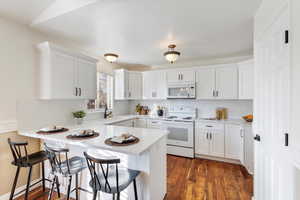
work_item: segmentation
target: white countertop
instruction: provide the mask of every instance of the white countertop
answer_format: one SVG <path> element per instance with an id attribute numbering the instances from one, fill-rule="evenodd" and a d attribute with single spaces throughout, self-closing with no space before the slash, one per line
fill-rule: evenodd
<path id="1" fill-rule="evenodd" d="M 136 118 L 136 116 L 121 116 L 106 120 L 96 120 L 86 121 L 84 124 L 65 128 L 69 128 L 68 132 L 61 133 L 49 135 L 36 134 L 37 130 L 31 131 L 20 131 L 19 134 L 24 136 L 42 139 L 43 140 L 47 140 L 52 142 L 56 142 L 62 144 L 68 144 L 75 145 L 79 146 L 83 148 L 98 148 L 112 151 L 121 153 L 138 155 L 144 152 L 150 148 L 150 147 L 168 134 L 168 131 L 156 129 L 140 128 L 122 127 L 118 126 L 106 125 L 105 124 L 118 122 L 130 119 Z M 139 138 L 140 142 L 136 144 L 123 147 L 117 146 L 110 146 L 105 144 L 104 141 L 108 138 L 120 135 L 124 133 L 129 133 Z M 92 129 L 101 134 L 98 137 L 79 141 L 67 139 L 66 136 L 80 129 Z"/>
<path id="2" fill-rule="evenodd" d="M 134 119 L 146 119 L 159 120 L 163 120 L 167 118 L 163 117 L 154 116 L 146 115 L 125 115 L 123 116 L 118 116 L 114 117 L 111 119 L 103 119 L 103 123 L 107 125 L 114 124 L 112 123 L 117 123 L 123 121 Z M 217 120 L 210 120 L 203 118 L 198 118 L 194 120 L 197 121 L 207 122 L 220 123 L 227 123 L 231 124 L 244 125 L 250 126 L 253 124 L 245 121 L 246 120 L 240 119 L 235 119 Z M 191 119 L 190 121 L 192 121 Z"/>

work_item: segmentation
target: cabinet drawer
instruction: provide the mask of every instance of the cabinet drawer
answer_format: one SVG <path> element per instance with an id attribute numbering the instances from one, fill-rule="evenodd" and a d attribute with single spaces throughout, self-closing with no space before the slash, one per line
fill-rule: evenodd
<path id="1" fill-rule="evenodd" d="M 209 129 L 216 130 L 222 130 L 223 132 L 224 128 L 225 128 L 223 123 L 207 122 L 197 122 L 196 124 L 196 128 L 201 129 L 207 129 L 205 130 Z"/>

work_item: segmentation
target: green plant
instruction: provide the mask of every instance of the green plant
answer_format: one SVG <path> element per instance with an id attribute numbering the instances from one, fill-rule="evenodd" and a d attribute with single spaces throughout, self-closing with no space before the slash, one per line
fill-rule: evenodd
<path id="1" fill-rule="evenodd" d="M 72 113 L 74 118 L 84 118 L 86 115 L 87 114 L 83 111 L 77 111 Z"/>

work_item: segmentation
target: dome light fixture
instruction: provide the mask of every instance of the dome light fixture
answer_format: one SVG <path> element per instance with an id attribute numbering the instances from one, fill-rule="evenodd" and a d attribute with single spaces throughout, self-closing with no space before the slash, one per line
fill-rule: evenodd
<path id="1" fill-rule="evenodd" d="M 169 50 L 168 51 L 164 53 L 164 55 L 167 61 L 168 61 L 172 64 L 177 60 L 181 53 L 177 51 L 175 51 L 176 44 L 175 46 L 175 44 L 171 44 L 168 46 Z"/>
<path id="2" fill-rule="evenodd" d="M 119 56 L 117 54 L 111 53 L 108 53 L 104 54 L 105 59 L 109 62 L 111 63 L 116 62 L 116 61 Z"/>

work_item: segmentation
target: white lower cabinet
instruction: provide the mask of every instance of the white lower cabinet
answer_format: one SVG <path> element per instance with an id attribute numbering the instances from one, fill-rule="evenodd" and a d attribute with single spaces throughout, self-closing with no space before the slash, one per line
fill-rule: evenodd
<path id="1" fill-rule="evenodd" d="M 161 129 L 162 128 L 162 124 L 160 120 L 155 120 L 149 119 L 147 123 L 147 128 L 157 129 Z"/>
<path id="2" fill-rule="evenodd" d="M 139 128 L 147 128 L 148 124 L 147 126 L 147 119 L 135 119 L 134 122 L 134 127 Z"/>
<path id="3" fill-rule="evenodd" d="M 125 121 L 119 122 L 112 124 L 115 126 L 119 126 L 130 127 L 134 127 L 134 121 L 136 120 L 127 120 Z"/>
<path id="4" fill-rule="evenodd" d="M 196 122 L 195 135 L 195 153 L 198 154 L 210 156 L 220 157 L 224 157 L 224 125 L 222 124 L 214 123 L 208 122 L 210 123 L 202 122 Z"/>
<path id="5" fill-rule="evenodd" d="M 253 147 L 251 144 L 252 140 L 251 135 L 251 130 L 245 129 L 243 125 L 224 122 L 208 122 L 200 121 L 196 122 L 195 129 L 195 153 L 199 155 L 209 156 L 222 158 L 234 160 L 239 161 L 243 164 L 248 165 L 249 171 L 251 171 L 253 164 Z M 246 133 L 248 135 L 249 141 L 246 146 L 244 144 L 244 137 Z M 247 161 L 245 160 L 247 156 Z M 244 151 L 246 147 L 247 149 Z"/>
<path id="6" fill-rule="evenodd" d="M 241 126 L 240 125 L 232 124 L 225 124 L 225 157 L 230 159 L 241 160 L 239 161 L 243 162 L 243 147 L 244 143 L 243 134 L 243 130 Z"/>

